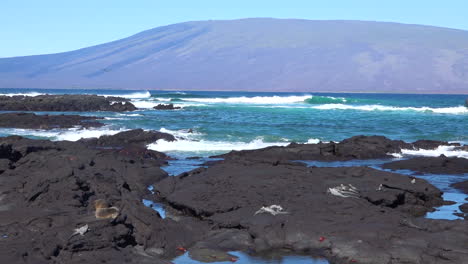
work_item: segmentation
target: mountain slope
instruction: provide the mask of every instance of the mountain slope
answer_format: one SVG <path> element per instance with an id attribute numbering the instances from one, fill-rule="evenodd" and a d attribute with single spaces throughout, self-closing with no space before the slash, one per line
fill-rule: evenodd
<path id="1" fill-rule="evenodd" d="M 402 92 L 419 92 L 468 93 L 468 31 L 415 25 L 377 22 L 351 21 L 327 21 L 260 19 L 242 19 L 244 20 L 190 22 L 155 28 L 118 41 L 65 53 L 0 59 L 0 87 L 63 88 L 113 88 L 203 90 L 297 91 Z"/>

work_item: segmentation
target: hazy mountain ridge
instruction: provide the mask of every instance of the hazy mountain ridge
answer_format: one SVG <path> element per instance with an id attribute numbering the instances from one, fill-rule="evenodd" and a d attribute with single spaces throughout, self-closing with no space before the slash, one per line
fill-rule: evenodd
<path id="1" fill-rule="evenodd" d="M 242 19 L 244 20 L 187 22 L 151 29 L 121 40 L 65 53 L 0 59 L 0 87 L 77 88 L 123 88 L 146 89 L 210 90 L 300 91 L 373 92 L 429 92 L 468 93 L 468 31 L 404 24 L 357 21 L 327 21 L 260 19 Z"/>

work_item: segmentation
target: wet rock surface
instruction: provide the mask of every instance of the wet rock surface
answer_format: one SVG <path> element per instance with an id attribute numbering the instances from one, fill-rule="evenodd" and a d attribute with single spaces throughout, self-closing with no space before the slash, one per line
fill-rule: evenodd
<path id="1" fill-rule="evenodd" d="M 452 187 L 461 191 L 466 194 L 468 194 L 468 181 L 463 181 L 461 182 L 456 183 L 452 184 L 451 183 L 451 187 Z"/>
<path id="2" fill-rule="evenodd" d="M 74 111 L 78 112 L 89 111 L 114 111 L 118 112 L 127 111 L 133 111 L 137 109 L 128 99 L 117 97 L 107 97 L 95 95 L 49 95 L 27 96 L 0 96 L 0 111 Z"/>
<path id="3" fill-rule="evenodd" d="M 32 140 L 19 137 L 0 138 L 0 158 L 1 162 L 0 187 L 0 255 L 3 263 L 161 263 L 170 263 L 162 259 L 174 256 L 177 248 L 180 244 L 191 243 L 206 229 L 204 223 L 183 219 L 178 222 L 170 220 L 162 220 L 158 213 L 141 204 L 142 197 L 148 194 L 147 186 L 167 177 L 167 173 L 159 168 L 159 162 L 151 158 L 123 155 L 117 151 L 102 151 L 89 148 L 83 144 L 74 142 L 53 142 L 42 140 Z"/>
<path id="4" fill-rule="evenodd" d="M 383 164 L 382 166 L 384 169 L 399 170 L 408 170 L 425 173 L 440 174 L 461 174 L 468 173 L 468 160 L 463 158 L 451 157 L 442 156 L 436 157 L 420 157 Z"/>
<path id="5" fill-rule="evenodd" d="M 120 148 L 128 146 L 133 146 L 144 147 L 149 144 L 155 142 L 160 139 L 167 141 L 174 141 L 176 140 L 174 136 L 170 134 L 162 132 L 154 131 L 146 131 L 142 129 L 135 129 L 121 132 L 114 135 L 105 135 L 98 138 L 92 138 L 82 139 L 79 141 L 87 145 L 99 147 L 109 147 Z"/>
<path id="6" fill-rule="evenodd" d="M 293 143 L 284 147 L 277 146 L 254 150 L 234 151 L 223 155 L 215 156 L 232 160 L 247 160 L 269 162 L 281 162 L 295 160 L 341 161 L 357 159 L 373 159 L 392 158 L 391 153 L 401 153 L 401 149 L 417 149 L 421 148 L 428 149 L 433 149 L 441 145 L 450 145 L 447 142 L 433 141 L 426 140 L 409 143 L 399 140 L 392 140 L 382 136 L 356 136 L 337 143 L 333 142 L 328 143 L 308 144 L 297 144 Z"/>
<path id="7" fill-rule="evenodd" d="M 80 139 L 77 143 L 82 143 L 90 148 L 97 149 L 104 151 L 118 151 L 121 155 L 132 156 L 143 158 L 150 158 L 159 162 L 159 165 L 163 165 L 167 164 L 167 160 L 172 159 L 164 153 L 147 149 L 146 146 L 147 145 L 161 139 L 168 141 L 172 141 L 176 140 L 174 136 L 170 134 L 156 131 L 145 131 L 142 129 L 135 129 L 118 133 L 114 135 L 105 135 L 98 138 L 90 138 Z"/>
<path id="8" fill-rule="evenodd" d="M 309 168 L 297 165 L 273 164 L 253 162 L 225 161 L 206 169 L 202 168 L 174 177 L 165 178 L 155 186 L 155 191 L 167 204 L 187 214 L 211 223 L 220 229 L 200 244 L 208 248 L 216 248 L 222 250 L 242 250 L 248 249 L 259 252 L 282 248 L 292 249 L 297 252 L 313 252 L 323 255 L 335 263 L 348 263 L 352 260 L 358 263 L 467 263 L 468 251 L 465 246 L 468 241 L 468 224 L 464 221 L 433 220 L 414 217 L 420 216 L 431 210 L 433 206 L 442 204 L 441 192 L 423 180 L 418 179 L 414 184 L 411 177 L 385 172 L 363 167 Z M 342 185 L 353 186 L 357 191 L 352 195 L 343 191 L 343 196 L 333 194 L 330 190 Z M 279 205 L 281 209 L 271 211 L 273 205 Z"/>
<path id="9" fill-rule="evenodd" d="M 14 136 L 0 139 L 0 257 L 4 263 L 169 263 L 171 259 L 186 252 L 195 259 L 209 262 L 222 260 L 235 261 L 228 251 L 239 251 L 259 253 L 282 250 L 326 257 L 332 263 L 381 263 L 385 264 L 406 263 L 468 263 L 468 226 L 466 221 L 431 220 L 420 217 L 443 203 L 442 192 L 424 180 L 364 167 L 311 168 L 286 161 L 292 151 L 287 148 L 275 150 L 281 159 L 276 159 L 257 149 L 260 158 L 256 161 L 250 153 L 246 159 L 230 158 L 171 178 L 160 167 L 168 156 L 155 151 L 150 155 L 141 155 L 148 140 L 154 141 L 154 134 L 138 130 L 92 140 L 52 142 L 45 140 L 33 140 Z M 355 153 L 344 144 L 337 148 L 338 158 L 368 157 L 395 150 L 403 143 L 388 141 L 386 146 L 359 137 L 346 143 L 357 147 Z M 142 198 L 165 204 L 166 218 L 162 219 L 158 213 L 142 204 Z M 154 186 L 153 193 L 146 188 L 150 185 Z"/>
<path id="10" fill-rule="evenodd" d="M 0 127 L 9 128 L 34 129 L 43 129 L 47 130 L 59 128 L 67 128 L 78 127 L 85 128 L 96 127 L 100 127 L 104 125 L 104 124 L 95 120 L 103 119 L 101 118 L 90 116 L 68 115 L 37 115 L 33 113 L 4 113 L 0 115 Z"/>
<path id="11" fill-rule="evenodd" d="M 155 106 L 154 105 L 153 109 L 160 110 L 174 110 L 181 109 L 181 107 L 174 106 L 173 104 L 159 104 Z"/>

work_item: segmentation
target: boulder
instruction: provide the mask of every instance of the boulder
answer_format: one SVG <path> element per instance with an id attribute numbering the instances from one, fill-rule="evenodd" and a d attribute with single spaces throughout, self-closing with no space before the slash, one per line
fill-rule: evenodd
<path id="1" fill-rule="evenodd" d="M 181 107 L 176 107 L 172 104 L 158 104 L 158 105 L 153 107 L 154 109 L 159 110 L 172 110 L 181 109 Z"/>

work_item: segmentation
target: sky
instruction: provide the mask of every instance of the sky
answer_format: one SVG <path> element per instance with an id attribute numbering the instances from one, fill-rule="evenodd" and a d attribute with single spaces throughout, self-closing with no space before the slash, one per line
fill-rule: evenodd
<path id="1" fill-rule="evenodd" d="M 336 19 L 382 21 L 429 25 L 468 30 L 468 1 L 464 0 L 184 0 L 71 0 L 0 0 L 0 57 L 8 57 L 55 53 L 73 50 L 103 43 L 123 38 L 151 28 L 180 22 L 202 20 L 234 19 L 256 17 L 293 18 L 317 20 Z"/>

